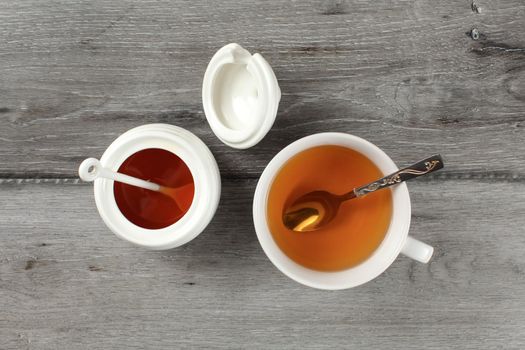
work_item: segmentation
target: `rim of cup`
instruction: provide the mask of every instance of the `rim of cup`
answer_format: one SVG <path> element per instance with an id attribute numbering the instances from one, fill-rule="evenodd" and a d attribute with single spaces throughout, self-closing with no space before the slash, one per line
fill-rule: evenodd
<path id="1" fill-rule="evenodd" d="M 408 188 L 404 182 L 391 188 L 393 203 L 393 209 L 391 221 L 388 229 L 382 242 L 369 258 L 357 265 L 348 269 L 331 272 L 319 271 L 307 268 L 290 259 L 278 246 L 275 242 L 267 224 L 267 206 L 268 194 L 276 174 L 289 159 L 301 152 L 314 147 L 326 145 L 337 145 L 347 147 L 363 154 L 375 164 L 385 175 L 396 171 L 398 168 L 389 156 L 377 146 L 366 140 L 350 134 L 334 132 L 329 132 L 310 135 L 295 141 L 280 151 L 269 163 L 264 170 L 258 182 L 254 196 L 253 209 L 253 219 L 257 236 L 263 250 L 270 260 L 282 273 L 301 284 L 320 289 L 335 290 L 351 288 L 367 282 L 377 277 L 389 267 L 398 256 L 407 239 L 411 217 L 411 206 Z"/>

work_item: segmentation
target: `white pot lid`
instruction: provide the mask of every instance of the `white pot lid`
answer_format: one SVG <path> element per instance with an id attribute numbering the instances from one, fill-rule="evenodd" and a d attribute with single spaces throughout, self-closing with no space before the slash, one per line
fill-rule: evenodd
<path id="1" fill-rule="evenodd" d="M 204 111 L 211 128 L 217 137 L 226 144 L 235 148 L 244 149 L 255 145 L 266 135 L 274 123 L 281 94 L 276 77 L 272 69 L 265 59 L 258 53 L 252 55 L 238 44 L 231 43 L 221 48 L 212 58 L 206 70 L 204 77 L 202 95 Z"/>

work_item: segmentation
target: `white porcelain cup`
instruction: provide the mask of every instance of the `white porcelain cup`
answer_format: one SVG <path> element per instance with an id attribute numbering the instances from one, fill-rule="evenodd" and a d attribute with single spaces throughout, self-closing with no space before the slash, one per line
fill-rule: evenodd
<path id="1" fill-rule="evenodd" d="M 278 153 L 270 162 L 261 176 L 255 192 L 253 206 L 253 216 L 256 233 L 259 241 L 265 253 L 275 266 L 287 276 L 300 283 L 315 288 L 333 290 L 351 288 L 370 281 L 386 270 L 401 253 L 415 260 L 425 263 L 429 261 L 433 253 L 432 247 L 407 235 L 411 219 L 411 204 L 408 190 L 405 183 L 391 187 L 393 200 L 393 211 L 390 225 L 383 241 L 368 259 L 356 266 L 342 271 L 328 272 L 313 270 L 302 266 L 292 260 L 282 252 L 274 240 L 267 224 L 267 208 L 268 194 L 275 176 L 281 168 L 290 158 L 303 151 L 317 146 L 328 145 L 336 145 L 346 147 L 359 152 L 372 161 L 385 175 L 395 172 L 398 168 L 388 155 L 375 145 L 359 137 L 342 133 L 320 133 L 305 137 L 294 142 Z"/>
<path id="2" fill-rule="evenodd" d="M 151 249 L 159 250 L 173 248 L 189 242 L 201 233 L 212 219 L 218 205 L 221 191 L 221 184 L 218 166 L 212 154 L 204 143 L 196 136 L 183 128 L 166 124 L 149 124 L 132 129 L 119 136 L 106 150 L 100 160 L 101 166 L 117 172 L 123 162 L 133 154 L 144 149 L 155 148 L 163 149 L 175 154 L 185 162 L 191 172 L 195 186 L 192 204 L 184 216 L 173 224 L 161 229 L 147 229 L 136 225 L 127 219 L 120 211 L 115 199 L 113 187 L 114 181 L 109 179 L 99 178 L 95 180 L 94 187 L 95 200 L 100 215 L 106 224 L 117 236 L 134 244 Z"/>

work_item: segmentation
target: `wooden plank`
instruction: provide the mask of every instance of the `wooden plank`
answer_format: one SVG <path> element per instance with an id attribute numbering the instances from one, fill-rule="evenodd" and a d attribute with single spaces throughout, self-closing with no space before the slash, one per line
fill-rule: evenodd
<path id="1" fill-rule="evenodd" d="M 112 235 L 98 217 L 90 185 L 76 184 L 71 180 L 9 181 L 1 180 L 2 198 L 8 198 L 0 208 L 1 239 L 0 250 L 0 335 L 3 349 L 118 349 L 202 347 L 225 348 L 312 348 L 435 349 L 452 348 L 459 349 L 522 348 L 525 322 L 525 258 L 522 253 L 525 200 L 524 184 L 520 181 L 490 184 L 493 196 L 486 196 L 486 182 L 457 180 L 422 182 L 416 181 L 410 185 L 414 210 L 411 234 L 436 246 L 436 254 L 430 265 L 419 264 L 401 256 L 383 275 L 366 285 L 346 291 L 326 292 L 304 287 L 282 275 L 266 258 L 257 241 L 250 218 L 250 209 L 255 180 L 225 181 L 221 207 L 209 228 L 190 244 L 169 251 L 157 252 L 134 247 Z"/>
<path id="2" fill-rule="evenodd" d="M 0 6 L 0 268 L 0 349 L 209 348 L 269 348 L 474 349 L 491 348 L 522 349 L 525 322 L 523 237 L 524 213 L 525 89 L 525 5 L 521 0 L 495 1 L 323 1 L 133 1 L 30 1 L 3 2 Z M 400 166 L 439 151 L 446 160 L 446 169 L 409 185 L 413 202 L 412 234 L 437 247 L 433 262 L 424 266 L 401 257 L 381 277 L 359 288 L 337 292 L 313 291 L 286 278 L 267 260 L 258 243 L 251 222 L 251 201 L 258 176 L 275 153 L 299 137 L 322 131 L 350 132 L 380 145 Z M 165 252 L 145 251 L 117 239 L 102 223 L 95 208 L 91 186 L 76 182 L 76 169 L 82 158 L 100 155 L 119 134 L 135 126 L 156 122 L 175 124 L 194 132 L 208 144 L 218 161 L 223 178 L 223 194 L 217 215 L 206 231 L 189 245 Z M 201 81 L 208 61 L 218 47 L 236 41 L 253 52 L 261 52 L 275 70 L 283 95 L 275 127 L 259 145 L 246 151 L 232 150 L 218 141 L 205 121 L 200 98 Z"/>
<path id="3" fill-rule="evenodd" d="M 523 37 L 525 5 L 522 1 L 476 1 L 474 8 L 469 1 L 373 1 L 305 1 L 290 3 L 274 1 L 225 1 L 220 3 L 171 1 L 77 1 L 64 3 L 31 1 L 5 3 L 0 10 L 0 60 L 0 156 L 0 177 L 75 177 L 79 161 L 88 156 L 100 156 L 109 143 L 126 130 L 145 123 L 164 122 L 183 126 L 204 139 L 217 157 L 224 176 L 256 178 L 273 155 L 293 140 L 312 133 L 326 131 L 350 132 L 368 139 L 382 147 L 401 165 L 440 151 L 448 162 L 446 170 L 485 177 L 522 178 L 525 166 L 516 156 L 525 152 L 524 116 L 525 98 L 525 44 Z M 233 151 L 218 141 L 210 131 L 202 111 L 200 91 L 202 78 L 209 59 L 219 47 L 234 40 L 254 52 L 261 52 L 274 67 L 283 95 L 275 127 L 261 144 L 247 151 Z M 467 35 L 474 28 L 479 31 L 478 41 Z"/>

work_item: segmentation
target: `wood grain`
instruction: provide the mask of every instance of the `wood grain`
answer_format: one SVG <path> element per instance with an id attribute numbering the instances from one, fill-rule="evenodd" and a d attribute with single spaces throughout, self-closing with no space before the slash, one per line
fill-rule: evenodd
<path id="1" fill-rule="evenodd" d="M 525 333 L 525 234 L 525 162 L 525 4 L 521 0 L 432 1 L 428 0 L 370 1 L 239 1 L 125 0 L 103 1 L 23 0 L 0 3 L 0 349 L 288 348 L 453 349 L 523 349 Z M 401 257 L 381 277 L 361 287 L 336 293 L 308 289 L 284 277 L 267 259 L 258 244 L 251 221 L 251 201 L 258 177 L 270 159 L 287 144 L 303 136 L 322 131 L 342 131 L 364 137 L 380 146 L 401 166 L 438 152 L 444 156 L 446 169 L 410 184 L 413 207 L 412 234 L 436 247 L 435 258 L 426 266 Z M 180 125 L 202 138 L 216 156 L 224 182 L 220 209 L 208 229 L 188 245 L 165 252 L 146 251 L 129 245 L 110 233 L 96 213 L 91 186 L 76 181 L 76 170 L 82 158 L 99 156 L 118 135 L 134 126 L 158 122 Z M 235 41 L 253 52 L 260 52 L 274 68 L 283 94 L 275 126 L 261 143 L 248 150 L 234 150 L 217 141 L 206 122 L 201 103 L 201 83 L 208 61 L 220 46 Z"/>
<path id="2" fill-rule="evenodd" d="M 209 347 L 218 348 L 327 348 L 422 349 L 460 348 L 465 349 L 499 348 L 518 349 L 523 346 L 523 327 L 525 323 L 525 258 L 521 248 L 525 243 L 522 213 L 525 209 L 525 192 L 523 183 L 499 183 L 492 185 L 499 196 L 486 197 L 479 189 L 486 183 L 467 181 L 414 182 L 410 186 L 414 208 L 412 234 L 437 247 L 434 259 L 427 266 L 401 257 L 382 275 L 366 285 L 348 291 L 326 292 L 304 287 L 282 275 L 266 258 L 258 243 L 250 221 L 250 207 L 255 179 L 225 183 L 221 207 L 208 229 L 188 245 L 165 252 L 146 251 L 122 241 L 108 231 L 97 214 L 90 186 L 69 181 L 41 182 L 30 181 L 2 183 L 2 194 L 11 199 L 0 208 L 2 235 L 0 270 L 0 337 L 4 348 L 56 349 Z"/>
<path id="3" fill-rule="evenodd" d="M 469 1 L 405 1 L 343 2 L 339 1 L 282 3 L 278 2 L 224 2 L 213 6 L 206 2 L 162 1 L 64 2 L 13 2 L 2 5 L 0 28 L 2 34 L 0 80 L 0 106 L 3 118 L 0 124 L 0 153 L 3 157 L 0 172 L 4 177 L 74 177 L 79 161 L 89 155 L 98 157 L 118 135 L 134 126 L 154 122 L 167 122 L 187 128 L 205 140 L 219 160 L 225 177 L 248 176 L 255 179 L 273 155 L 291 141 L 314 132 L 339 130 L 365 137 L 382 147 L 401 165 L 439 150 L 448 161 L 448 170 L 475 173 L 491 171 L 506 177 L 523 176 L 525 167 L 515 156 L 524 153 L 525 43 L 523 39 L 525 6 L 521 0 L 478 3 L 481 13 L 472 11 Z M 210 58 L 219 47 L 230 42 L 238 42 L 254 52 L 261 52 L 275 69 L 283 94 L 275 127 L 261 144 L 247 151 L 234 151 L 219 142 L 211 132 L 203 115 L 200 92 L 203 74 Z M 474 27 L 480 32 L 477 42 L 469 34 Z"/>

